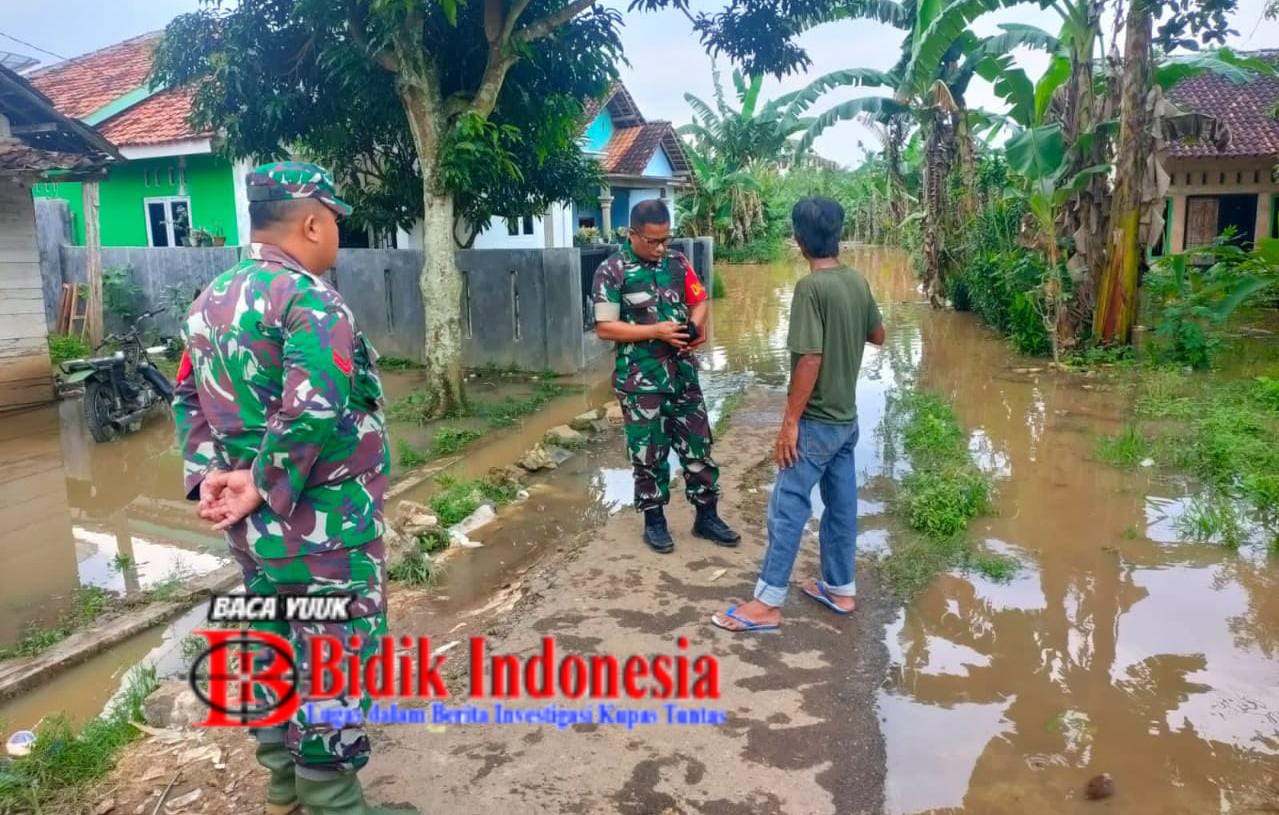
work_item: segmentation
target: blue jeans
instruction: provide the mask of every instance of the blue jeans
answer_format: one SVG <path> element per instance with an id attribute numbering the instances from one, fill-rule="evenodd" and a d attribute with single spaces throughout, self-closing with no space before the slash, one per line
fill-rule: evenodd
<path id="1" fill-rule="evenodd" d="M 814 486 L 820 485 L 820 495 L 825 506 L 820 525 L 820 557 L 822 581 L 832 595 L 855 596 L 854 574 L 857 530 L 857 488 L 854 452 L 859 433 L 857 422 L 839 424 L 800 419 L 796 463 L 780 471 L 770 499 L 767 524 L 769 541 L 754 595 L 760 602 L 777 607 L 783 605 L 794 564 L 806 525 L 811 515 L 811 496 Z"/>

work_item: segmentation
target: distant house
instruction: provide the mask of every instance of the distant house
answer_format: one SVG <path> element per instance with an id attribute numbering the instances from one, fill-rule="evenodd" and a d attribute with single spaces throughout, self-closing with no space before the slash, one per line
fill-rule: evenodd
<path id="1" fill-rule="evenodd" d="M 690 166 L 682 144 L 670 122 L 645 120 L 624 85 L 618 82 L 602 100 L 592 100 L 587 106 L 581 143 L 583 150 L 600 161 L 605 183 L 590 201 L 555 203 L 544 216 L 513 219 L 494 218 L 491 227 L 476 237 L 474 248 L 538 248 L 570 247 L 579 228 L 594 228 L 603 240 L 609 238 L 617 228 L 629 226 L 631 209 L 643 200 L 662 199 L 673 209 L 678 191 L 688 186 L 691 179 Z"/>
<path id="2" fill-rule="evenodd" d="M 51 101 L 10 69 L 0 67 L 0 411 L 50 402 L 54 395 L 31 185 L 48 177 L 79 178 L 100 176 L 103 167 L 118 157 L 111 145 L 88 126 L 58 114 Z"/>
<path id="3" fill-rule="evenodd" d="M 30 73 L 30 83 L 50 99 L 61 113 L 94 127 L 128 160 L 112 169 L 100 192 L 101 243 L 105 246 L 145 246 L 160 247 L 186 245 L 193 228 L 204 229 L 234 245 L 248 241 L 247 200 L 244 184 L 248 163 L 233 164 L 214 153 L 215 133 L 194 131 L 187 122 L 192 106 L 192 91 L 148 86 L 153 52 L 162 35 L 156 31 Z M 36 187 L 36 196 L 65 199 L 72 213 L 74 241 L 83 244 L 84 230 L 79 184 L 72 182 L 46 182 Z"/>
<path id="4" fill-rule="evenodd" d="M 1174 252 L 1206 245 L 1231 226 L 1247 246 L 1260 239 L 1279 237 L 1279 187 L 1274 175 L 1279 156 L 1279 77 L 1258 76 L 1239 86 L 1218 74 L 1204 73 L 1180 81 L 1169 91 L 1169 99 L 1183 110 L 1211 115 L 1226 123 L 1230 136 L 1229 144 L 1222 152 L 1207 144 L 1178 143 L 1171 146 L 1164 165 L 1170 176 L 1168 215 L 1164 242 Z M 1250 54 L 1279 65 L 1279 50 Z"/>

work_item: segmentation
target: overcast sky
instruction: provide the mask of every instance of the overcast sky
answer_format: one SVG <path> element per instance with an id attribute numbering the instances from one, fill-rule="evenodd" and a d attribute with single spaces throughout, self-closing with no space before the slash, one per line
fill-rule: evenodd
<path id="1" fill-rule="evenodd" d="M 113 0 L 109 14 L 104 14 L 102 0 L 43 0 L 37 4 L 0 0 L 0 50 L 28 54 L 48 63 L 58 60 L 37 48 L 70 58 L 148 31 L 161 29 L 174 15 L 197 8 L 200 0 Z M 686 123 L 691 115 L 682 94 L 689 91 L 711 102 L 711 61 L 700 46 L 686 19 L 676 11 L 653 14 L 627 14 L 623 40 L 630 66 L 622 66 L 622 77 L 647 118 Z M 899 52 L 900 32 L 868 20 L 828 25 L 807 33 L 802 41 L 814 63 L 808 73 L 765 82 L 765 98 L 803 86 L 817 75 L 847 67 L 891 68 Z M 1240 0 L 1232 26 L 1241 33 L 1229 42 L 1235 48 L 1279 48 L 1279 22 L 1262 20 L 1263 0 Z M 815 144 L 821 154 L 849 165 L 861 161 L 861 142 L 872 151 L 879 146 L 862 126 L 851 123 L 834 127 Z M 984 16 L 976 24 L 980 33 L 994 33 L 1001 22 L 1020 22 L 1038 25 L 1056 34 L 1059 24 L 1053 12 L 1023 6 Z M 969 94 L 970 106 L 997 108 L 989 86 L 978 78 Z M 1034 78 L 1046 61 L 1041 54 L 1026 53 L 1018 58 Z M 713 9 L 718 4 L 713 0 L 692 0 L 693 9 Z M 868 89 L 847 92 L 831 101 L 878 92 Z M 606 0 L 610 5 L 625 8 L 628 0 Z M 17 37 L 36 47 L 22 45 L 6 37 Z"/>

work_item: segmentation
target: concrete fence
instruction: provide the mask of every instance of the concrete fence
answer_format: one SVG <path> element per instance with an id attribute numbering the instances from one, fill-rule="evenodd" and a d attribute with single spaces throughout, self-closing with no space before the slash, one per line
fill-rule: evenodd
<path id="1" fill-rule="evenodd" d="M 576 373 L 609 349 L 589 330 L 594 321 L 588 304 L 594 270 L 616 246 L 578 249 L 461 250 L 456 255 L 463 282 L 459 308 L 462 322 L 465 365 L 512 365 L 531 370 L 549 369 L 562 373 Z M 348 303 L 362 329 L 382 355 L 422 361 L 425 331 L 419 276 L 424 261 L 421 250 L 343 249 L 329 278 Z M 136 293 L 133 305 L 137 312 L 189 302 L 196 292 L 240 259 L 245 247 L 178 248 L 108 247 L 100 250 L 103 270 L 127 269 Z M 53 201 L 38 201 L 38 211 L 40 252 L 47 320 L 54 327 L 62 283 L 84 283 L 87 278 L 86 249 L 69 245 L 69 220 Z M 701 278 L 709 284 L 713 251 L 710 239 L 680 239 L 675 246 L 691 258 Z M 162 334 L 175 334 L 179 324 L 173 312 L 158 315 L 150 325 Z M 121 314 L 104 314 L 108 331 L 122 328 Z"/>

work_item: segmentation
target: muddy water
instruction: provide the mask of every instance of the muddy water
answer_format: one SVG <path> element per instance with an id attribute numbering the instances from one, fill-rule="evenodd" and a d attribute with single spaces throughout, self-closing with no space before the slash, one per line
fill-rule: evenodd
<path id="1" fill-rule="evenodd" d="M 965 810 L 983 813 L 1086 812 L 1100 807 L 1128 813 L 1271 812 L 1279 797 L 1279 572 L 1262 552 L 1180 544 L 1170 531 L 1185 494 L 1182 486 L 1111 468 L 1092 460 L 1097 435 L 1116 432 L 1124 412 L 1124 397 L 1081 378 L 1033 371 L 1043 363 L 1017 358 L 969 315 L 940 314 L 909 306 L 894 310 L 886 356 L 897 380 L 912 379 L 949 397 L 971 435 L 970 449 L 999 485 L 995 511 L 971 530 L 988 548 L 1017 556 L 1023 566 L 1011 583 L 997 584 L 973 575 L 944 575 L 903 610 L 887 635 L 893 667 L 879 698 L 888 751 L 887 807 L 894 814 Z M 1103 771 L 1114 776 L 1118 796 L 1104 806 L 1083 799 L 1085 781 Z M 880 271 L 868 265 L 877 291 L 885 287 Z"/>

